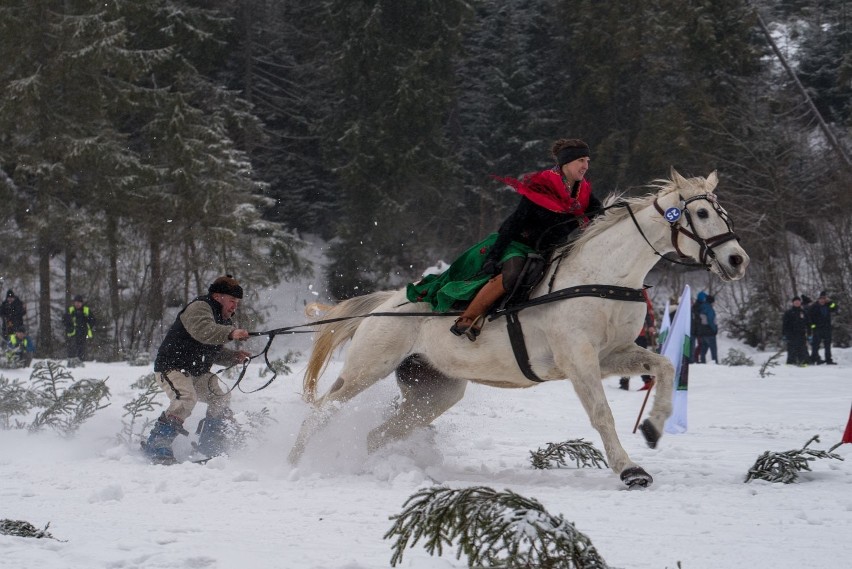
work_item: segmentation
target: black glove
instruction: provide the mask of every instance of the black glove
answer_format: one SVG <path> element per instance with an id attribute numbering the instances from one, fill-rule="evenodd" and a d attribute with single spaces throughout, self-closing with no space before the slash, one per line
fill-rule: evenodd
<path id="1" fill-rule="evenodd" d="M 482 273 L 490 275 L 495 275 L 499 273 L 498 264 L 496 260 L 491 258 L 487 258 L 483 264 L 481 271 Z"/>

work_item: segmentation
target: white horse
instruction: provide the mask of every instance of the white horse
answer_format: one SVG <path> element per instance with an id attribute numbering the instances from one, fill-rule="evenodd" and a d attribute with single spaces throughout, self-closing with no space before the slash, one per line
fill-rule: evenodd
<path id="1" fill-rule="evenodd" d="M 499 387 L 529 388 L 538 384 L 521 373 L 502 317 L 486 325 L 475 344 L 449 333 L 450 319 L 439 315 L 362 318 L 373 312 L 406 314 L 429 312 L 427 303 L 407 303 L 405 289 L 372 293 L 344 301 L 324 314 L 325 319 L 343 319 L 319 326 L 304 379 L 304 399 L 316 407 L 305 420 L 289 457 L 293 465 L 299 460 L 311 436 L 329 420 L 343 403 L 395 371 L 403 397 L 390 418 L 370 432 L 367 445 L 371 451 L 429 424 L 461 399 L 468 381 Z M 657 193 L 616 202 L 615 195 L 606 200 L 622 207 L 612 207 L 593 221 L 568 251 L 557 250 L 544 278 L 531 294 L 531 298 L 590 284 L 631 288 L 640 295 L 645 276 L 664 253 L 675 251 L 683 258 L 691 257 L 726 282 L 742 278 L 750 259 L 737 240 L 728 215 L 715 199 L 716 175 L 686 179 L 672 169 L 671 180 L 658 180 L 651 186 Z M 541 381 L 569 380 L 603 443 L 610 468 L 629 486 L 650 484 L 653 478 L 629 458 L 619 440 L 601 380 L 607 376 L 656 375 L 656 392 L 649 418 L 641 426 L 648 445 L 654 448 L 672 409 L 673 366 L 667 358 L 638 346 L 633 342 L 645 319 L 646 303 L 605 298 L 605 292 L 598 297 L 587 296 L 532 306 L 520 311 L 530 368 Z M 317 382 L 336 348 L 351 340 L 341 374 L 325 395 L 315 400 Z"/>

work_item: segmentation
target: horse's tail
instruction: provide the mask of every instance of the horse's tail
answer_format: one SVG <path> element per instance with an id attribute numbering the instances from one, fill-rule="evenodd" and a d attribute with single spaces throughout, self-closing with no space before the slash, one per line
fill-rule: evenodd
<path id="1" fill-rule="evenodd" d="M 317 302 L 313 302 L 306 305 L 304 312 L 306 317 L 313 319 L 318 318 L 330 310 L 333 306 Z"/>
<path id="2" fill-rule="evenodd" d="M 319 325 L 303 380 L 303 399 L 309 403 L 314 403 L 318 381 L 327 366 L 335 350 L 353 337 L 357 329 L 364 319 L 359 317 L 370 313 L 396 293 L 396 291 L 382 291 L 370 294 L 352 298 L 330 308 L 323 314 L 323 319 L 328 320 L 342 318 L 342 321 Z"/>

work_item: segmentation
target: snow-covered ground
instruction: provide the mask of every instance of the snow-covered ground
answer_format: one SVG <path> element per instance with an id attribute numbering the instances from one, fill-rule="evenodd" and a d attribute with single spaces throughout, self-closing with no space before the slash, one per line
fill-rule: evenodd
<path id="1" fill-rule="evenodd" d="M 398 391 L 390 377 L 356 398 L 330 427 L 314 439 L 297 469 L 285 460 L 308 406 L 299 399 L 309 335 L 277 336 L 271 356 L 279 359 L 292 349 L 303 353 L 290 375 L 281 376 L 265 390 L 248 394 L 234 391 L 233 407 L 239 419 L 266 407 L 275 421 L 243 449 L 205 465 L 150 466 L 131 446 L 116 441 L 125 421 L 123 405 L 140 394 L 130 385 L 152 368 L 92 362 L 70 370 L 76 378 L 106 379 L 111 391 L 110 406 L 98 412 L 71 441 L 48 431 L 32 435 L 23 430 L 0 430 L 0 519 L 25 520 L 40 529 L 47 524 L 56 540 L 0 536 L 0 569 L 290 569 L 367 569 L 389 567 L 393 543 L 382 538 L 407 499 L 416 491 L 438 483 L 452 488 L 486 486 L 538 499 L 551 515 L 561 515 L 589 537 L 610 567 L 642 569 L 705 569 L 770 567 L 774 569 L 847 568 L 852 550 L 852 444 L 835 450 L 847 461 L 820 459 L 793 485 L 743 480 L 762 452 L 799 449 L 815 434 L 822 438 L 810 448 L 826 450 L 841 439 L 852 401 L 852 349 L 835 351 L 838 367 L 770 367 L 771 376 L 760 378 L 759 367 L 770 357 L 719 337 L 721 359 L 732 346 L 750 355 L 753 367 L 694 365 L 690 368 L 689 432 L 664 436 L 656 450 L 647 448 L 640 435 L 631 433 L 644 397 L 634 377 L 630 393 L 617 388 L 617 377 L 603 381 L 624 447 L 656 480 L 648 490 L 628 490 L 610 470 L 572 468 L 533 470 L 529 453 L 550 443 L 582 438 L 603 449 L 568 382 L 556 382 L 524 390 L 506 390 L 470 385 L 463 401 L 435 422 L 434 428 L 374 455 L 367 455 L 365 440 Z M 259 293 L 258 306 L 272 306 L 263 330 L 305 322 L 304 306 L 311 301 L 325 302 L 319 276 Z M 431 557 L 420 544 L 406 551 L 400 568 L 465 568 L 466 558 L 457 559 L 453 548 L 440 557 Z M 260 362 L 251 366 L 242 387 L 248 391 L 265 383 Z M 338 357 L 322 377 L 321 392 L 329 386 L 343 362 Z M 0 370 L 5 378 L 29 381 L 30 370 Z M 176 455 L 185 459 L 194 436 L 176 441 Z M 192 430 L 205 411 L 202 403 L 186 424 Z M 309 251 L 318 267 L 322 264 L 321 245 Z M 253 338 L 249 348 L 259 352 L 266 338 Z"/>
<path id="2" fill-rule="evenodd" d="M 372 456 L 366 453 L 365 438 L 397 391 L 390 378 L 364 393 L 309 447 L 302 463 L 295 469 L 285 459 L 307 407 L 299 398 L 302 361 L 268 388 L 253 394 L 234 393 L 233 405 L 237 414 L 268 408 L 277 422 L 240 452 L 199 465 L 153 466 L 115 438 L 122 425 L 123 405 L 138 394 L 129 385 L 151 368 L 91 362 L 72 370 L 76 378 L 108 379 L 112 405 L 96 414 L 71 441 L 48 432 L 32 435 L 22 430 L 0 430 L 0 519 L 26 520 L 60 540 L 0 536 L 0 567 L 13 569 L 174 568 L 258 569 L 301 568 L 357 569 L 389 567 L 392 543 L 382 538 L 409 495 L 434 483 L 456 488 L 480 484 L 538 499 L 552 515 L 561 514 L 589 537 L 610 566 L 635 569 L 706 569 L 770 567 L 774 569 L 845 569 L 852 556 L 852 444 L 835 450 L 848 460 L 816 460 L 794 485 L 743 480 L 748 470 L 763 452 L 799 449 L 816 433 L 823 441 L 810 447 L 825 450 L 840 440 L 852 403 L 852 350 L 837 350 L 838 367 L 771 367 L 772 376 L 760 378 L 759 367 L 770 355 L 750 352 L 755 367 L 695 365 L 690 368 L 689 431 L 682 435 L 665 435 L 656 451 L 646 447 L 640 435 L 631 432 L 645 392 L 634 391 L 642 383 L 634 377 L 630 392 L 618 389 L 616 377 L 604 381 L 623 444 L 634 459 L 655 477 L 649 489 L 629 491 L 610 470 L 570 468 L 534 471 L 528 453 L 551 442 L 582 438 L 603 448 L 567 382 L 556 382 L 524 390 L 503 390 L 471 385 L 464 400 L 435 423 L 433 430 Z M 465 568 L 465 558 L 455 560 L 455 549 L 433 558 L 419 545 L 405 552 L 401 568 Z M 244 384 L 247 389 L 260 385 L 259 366 L 252 365 Z M 29 370 L 1 370 L 7 378 L 29 379 Z M 341 363 L 336 359 L 321 382 L 327 387 Z M 189 440 L 182 436 L 176 450 L 181 457 L 190 452 Z M 731 341 L 721 340 L 721 356 L 726 354 Z M 188 424 L 204 415 L 201 404 Z"/>

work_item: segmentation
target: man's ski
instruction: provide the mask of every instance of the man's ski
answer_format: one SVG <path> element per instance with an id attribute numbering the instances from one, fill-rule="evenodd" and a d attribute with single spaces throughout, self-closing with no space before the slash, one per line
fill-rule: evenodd
<path id="1" fill-rule="evenodd" d="M 147 446 L 146 441 L 141 441 L 141 445 L 143 453 L 148 460 L 153 464 L 160 465 L 171 465 L 184 463 L 201 464 L 205 464 L 214 457 L 205 457 L 196 459 L 178 460 L 172 456 L 153 456 L 147 452 Z"/>

